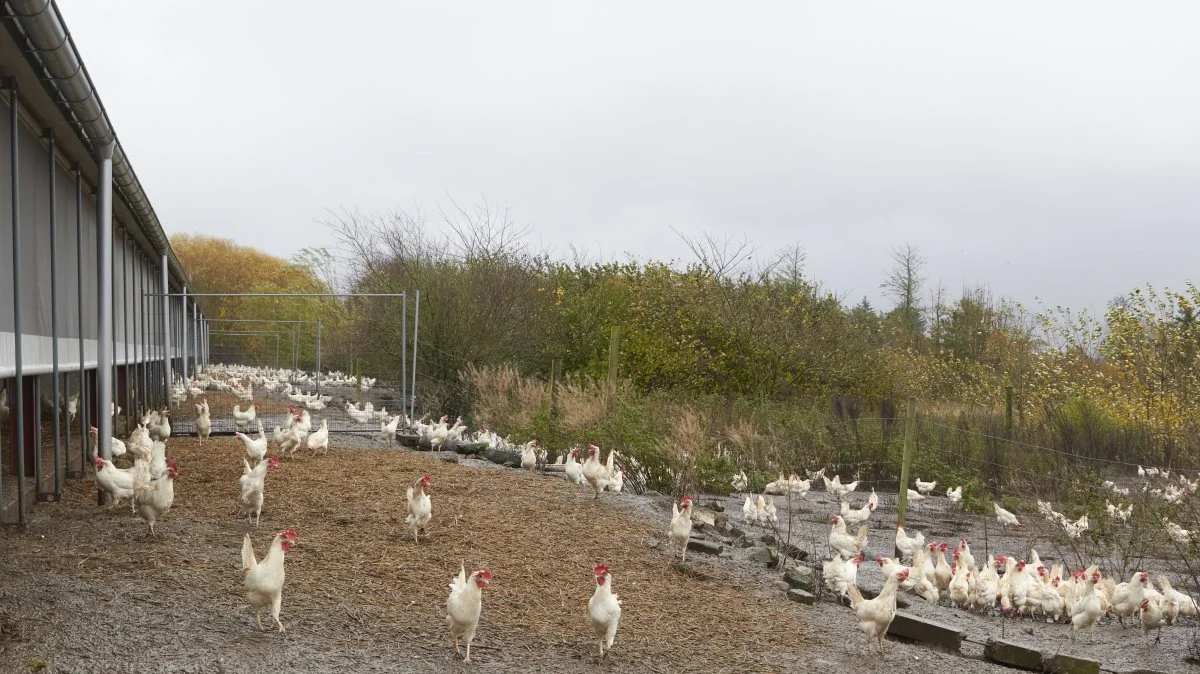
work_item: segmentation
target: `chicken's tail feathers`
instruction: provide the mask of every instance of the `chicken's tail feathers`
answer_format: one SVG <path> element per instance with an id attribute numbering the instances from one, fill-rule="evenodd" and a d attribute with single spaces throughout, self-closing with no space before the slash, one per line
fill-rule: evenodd
<path id="1" fill-rule="evenodd" d="M 254 554 L 252 542 L 248 532 L 244 537 L 241 555 L 242 557 L 242 570 L 251 570 L 257 567 L 257 561 Z"/>
<path id="2" fill-rule="evenodd" d="M 864 600 L 861 593 L 855 584 L 849 584 L 847 588 L 851 607 L 856 609 L 860 603 Z"/>

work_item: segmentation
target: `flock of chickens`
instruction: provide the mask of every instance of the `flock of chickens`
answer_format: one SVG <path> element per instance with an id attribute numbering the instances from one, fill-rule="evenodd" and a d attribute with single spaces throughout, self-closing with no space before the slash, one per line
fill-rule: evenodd
<path id="1" fill-rule="evenodd" d="M 877 646 L 882 654 L 884 637 L 896 612 L 898 590 L 907 590 L 936 605 L 945 593 L 952 607 L 990 614 L 998 607 L 1004 616 L 1017 617 L 1039 615 L 1051 622 L 1068 621 L 1072 640 L 1080 630 L 1093 629 L 1101 618 L 1111 614 L 1123 625 L 1126 617 L 1139 620 L 1147 646 L 1151 631 L 1160 639 L 1162 626 L 1173 624 L 1180 616 L 1198 617 L 1196 600 L 1175 589 L 1165 576 L 1159 575 L 1157 590 L 1148 573 L 1139 571 L 1126 583 L 1101 574 L 1097 565 L 1067 573 L 1062 564 L 1044 565 L 1035 549 L 1030 548 L 1027 560 L 1005 555 L 991 556 L 978 567 L 966 540 L 960 540 L 948 561 L 949 543 L 927 542 L 920 531 L 911 536 L 901 525 L 896 528 L 895 545 L 901 558 L 875 557 L 885 581 L 879 594 L 867 600 L 857 586 L 857 572 L 865 557 L 869 528 L 865 523 L 879 506 L 874 488 L 862 508 L 852 508 L 846 498 L 859 487 L 859 480 L 844 485 L 838 476 L 827 478 L 823 469 L 802 480 L 797 474 L 771 483 L 757 496 L 746 493 L 742 516 L 747 524 L 772 525 L 778 521 L 770 494 L 783 494 L 803 498 L 819 476 L 840 505 L 838 514 L 832 514 L 828 543 L 832 556 L 822 566 L 825 588 L 849 601 L 867 641 L 868 654 Z M 1086 515 L 1074 522 L 1054 510 L 1049 503 L 1038 501 L 1039 512 L 1076 539 L 1089 525 Z M 995 517 L 1002 527 L 1022 526 L 1013 513 L 993 502 Z M 916 480 L 917 490 L 909 490 L 909 502 L 929 497 L 937 483 Z M 1108 516 L 1123 523 L 1129 518 L 1132 505 L 1120 507 L 1107 503 Z M 744 491 L 749 479 L 741 472 L 731 479 L 735 490 Z M 1178 479 L 1185 493 L 1195 493 L 1200 482 Z M 950 503 L 961 501 L 962 486 L 946 491 Z M 1152 474 L 1139 467 L 1139 475 L 1169 478 L 1169 473 L 1154 469 Z M 1146 483 L 1143 491 L 1169 492 Z M 862 525 L 852 534 L 847 525 Z M 1178 532 L 1167 531 L 1174 539 Z"/>
<path id="2" fill-rule="evenodd" d="M 1068 574 L 1060 563 L 1047 568 L 1033 548 L 1026 560 L 1000 554 L 977 566 L 967 541 L 961 539 L 948 560 L 949 543 L 926 542 L 923 534 L 896 527 L 895 541 L 900 558 L 876 557 L 884 578 L 883 589 L 873 598 L 865 598 L 856 583 L 868 539 L 867 522 L 880 505 L 873 488 L 862 507 L 852 507 L 848 499 L 861 482 L 844 483 L 820 470 L 807 478 L 781 476 L 756 496 L 746 492 L 742 518 L 749 524 L 772 526 L 779 520 L 772 495 L 804 498 L 817 478 L 839 503 L 827 541 L 833 556 L 822 564 L 825 587 L 849 601 L 867 641 L 868 653 L 880 650 L 897 608 L 897 591 L 909 591 L 936 605 L 944 593 L 953 607 L 1016 617 L 1039 614 L 1049 621 L 1069 621 L 1072 640 L 1080 630 L 1093 628 L 1104 615 L 1139 619 L 1144 637 L 1183 616 L 1197 616 L 1197 603 L 1160 576 L 1157 590 L 1146 572 L 1138 572 L 1126 583 L 1101 574 L 1097 565 Z M 292 456 L 299 448 L 328 452 L 329 432 L 327 419 L 314 432 L 309 411 L 325 408 L 327 396 L 310 396 L 283 379 L 295 377 L 295 373 L 222 366 L 218 364 L 175 386 L 171 400 L 177 404 L 210 390 L 230 391 L 250 405 L 231 412 L 244 450 L 243 473 L 239 479 L 238 504 L 256 528 L 261 515 L 267 474 L 279 466 L 279 458 L 267 456 L 270 441 L 278 445 L 280 455 Z M 100 454 L 96 428 L 91 429 L 97 485 L 117 504 L 126 499 L 154 536 L 155 523 L 171 508 L 178 465 L 166 458 L 166 442 L 171 436 L 169 408 L 145 413 L 128 440 L 110 439 L 111 457 L 132 459 L 132 466 L 120 468 Z M 347 403 L 346 414 L 359 423 L 380 422 L 380 437 L 392 444 L 401 425 L 437 450 L 452 442 L 473 442 L 519 452 L 523 470 L 547 467 L 547 453 L 534 440 L 518 446 L 484 428 L 469 435 L 460 417 L 452 426 L 445 415 L 436 422 L 418 421 Z M 287 529 L 275 534 L 262 560 L 257 559 L 249 533 L 243 538 L 242 565 L 246 595 L 260 628 L 262 611 L 269 610 L 279 631 L 286 631 L 280 619 L 285 553 L 297 542 L 297 532 Z M 482 595 L 494 576 L 486 567 L 467 574 L 464 563 L 450 584 L 445 617 L 458 654 L 460 641 L 465 642 L 467 663 L 481 613 Z M 614 451 L 602 462 L 600 447 L 589 445 L 583 462 L 578 447 L 562 452 L 553 464 L 571 484 L 588 486 L 597 500 L 602 493 L 622 491 L 625 471 L 616 464 Z M 588 603 L 589 618 L 603 658 L 612 646 L 621 618 L 621 602 L 614 592 L 611 569 L 601 563 L 594 568 L 595 591 Z M 423 475 L 406 490 L 406 523 L 416 543 L 432 519 L 431 476 Z M 252 394 L 255 386 L 282 393 L 292 401 L 284 424 L 266 435 Z M 673 508 L 667 538 L 684 561 L 692 528 L 693 498 L 685 496 Z M 1071 522 L 1046 503 L 1039 502 L 1039 512 L 1074 536 L 1087 529 L 1087 517 Z M 207 399 L 196 404 L 196 433 L 203 444 L 213 427 Z M 908 495 L 911 503 L 931 496 L 938 483 L 918 480 Z M 1014 514 L 994 502 L 996 519 L 1003 527 L 1022 526 Z M 748 477 L 741 472 L 731 480 L 735 491 L 747 492 Z M 1124 522 L 1131 508 L 1109 505 L 1109 515 Z M 962 486 L 944 492 L 952 504 L 962 499 Z M 1197 486 L 1184 478 L 1179 489 L 1195 491 Z M 251 424 L 257 425 L 257 437 L 249 435 Z M 1156 471 L 1154 477 L 1165 480 L 1165 473 Z"/>
<path id="3" fill-rule="evenodd" d="M 305 394 L 291 383 L 299 373 L 220 365 L 213 365 L 198 372 L 196 378 L 179 381 L 172 387 L 171 400 L 177 406 L 197 397 L 195 429 L 201 444 L 212 435 L 212 417 L 205 391 L 231 392 L 248 406 L 235 405 L 231 414 L 244 450 L 237 502 L 255 528 L 260 521 L 267 475 L 279 466 L 278 456 L 267 456 L 271 441 L 277 445 L 280 455 L 292 457 L 302 446 L 313 452 L 328 452 L 329 441 L 328 419 L 314 432 L 309 411 L 325 409 L 330 397 Z M 166 514 L 174 500 L 174 480 L 180 473 L 175 462 L 166 459 L 167 441 L 172 435 L 169 407 L 144 414 L 127 441 L 109 438 L 110 459 L 103 458 L 96 428 L 91 429 L 97 488 L 107 493 L 114 506 L 128 499 L 135 513 L 148 523 L 152 536 L 156 521 Z M 546 463 L 546 453 L 534 441 L 518 446 L 485 429 L 469 436 L 460 418 L 452 426 L 445 415 L 433 424 L 424 419 L 409 424 L 403 415 L 390 415 L 383 409 L 376 411 L 369 402 L 359 407 L 347 402 L 346 414 L 358 423 L 380 422 L 380 437 L 392 445 L 401 426 L 438 450 L 449 441 L 469 442 L 521 452 L 523 468 L 530 470 Z M 279 632 L 287 631 L 280 619 L 286 552 L 297 542 L 298 532 L 289 528 L 274 535 L 263 558 L 257 559 L 250 534 L 244 534 L 241 556 L 246 595 L 261 630 L 263 612 L 268 610 Z M 459 642 L 465 642 L 464 662 L 470 662 L 470 650 L 481 615 L 482 595 L 494 576 L 489 569 L 479 569 L 468 575 L 462 563 L 458 575 L 451 580 L 445 618 L 458 655 L 463 655 Z M 614 465 L 615 454 L 610 452 L 606 462 L 600 462 L 600 448 L 590 444 L 586 461 L 578 462 L 579 448 L 564 453 L 556 460 L 568 482 L 593 488 L 596 499 L 603 491 L 622 491 L 624 471 Z M 588 605 L 589 618 L 598 639 L 601 658 L 611 649 L 620 622 L 621 602 L 612 590 L 612 574 L 606 565 L 594 566 L 595 589 Z M 431 476 L 423 475 L 406 491 L 407 513 L 405 521 L 417 543 L 432 519 Z M 255 386 L 279 393 L 292 401 L 283 425 L 266 434 L 253 393 Z M 323 380 L 334 385 L 359 385 L 355 380 L 338 381 L 338 372 Z M 685 548 L 690 526 L 689 518 L 681 546 Z M 133 464 L 119 469 L 113 460 Z M 366 379 L 360 385 L 367 388 L 375 381 Z M 257 436 L 250 434 L 251 425 L 256 426 Z"/>

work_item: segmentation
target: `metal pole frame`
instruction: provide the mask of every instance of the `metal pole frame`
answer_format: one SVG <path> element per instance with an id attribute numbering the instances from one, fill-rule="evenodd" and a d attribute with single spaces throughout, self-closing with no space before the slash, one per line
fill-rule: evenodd
<path id="1" fill-rule="evenodd" d="M 130 419 L 133 414 L 131 407 L 130 362 L 130 353 L 129 349 L 130 335 L 129 317 L 131 313 L 129 296 L 128 270 L 130 257 L 129 248 L 130 240 L 128 230 L 123 228 L 122 284 L 123 326 L 124 373 L 125 391 L 124 400 L 126 411 L 126 417 L 124 430 L 125 434 L 130 434 Z"/>
<path id="2" fill-rule="evenodd" d="M 408 407 L 407 360 L 408 349 L 407 348 L 407 294 L 402 298 L 401 317 L 401 408 L 402 414 Z"/>
<path id="3" fill-rule="evenodd" d="M 56 146 L 53 129 L 47 129 L 50 204 L 49 213 L 50 224 L 51 288 L 51 324 L 53 384 L 52 388 L 54 421 L 53 425 L 54 439 L 54 487 L 53 500 L 61 502 L 62 492 L 62 474 L 63 456 L 60 399 L 61 395 L 60 384 L 60 362 L 58 337 L 58 282 L 57 221 L 57 191 L 56 175 L 57 169 L 55 157 Z"/>
<path id="4" fill-rule="evenodd" d="M 169 404 L 170 388 L 173 382 L 171 356 L 170 296 L 179 296 L 179 294 L 170 294 L 168 257 L 167 252 L 163 251 L 160 256 L 162 293 L 163 301 L 162 309 L 163 313 L 162 320 L 163 368 L 161 399 L 165 401 L 164 406 Z"/>
<path id="5" fill-rule="evenodd" d="M 97 423 L 100 453 L 105 459 L 111 459 L 111 442 L 113 422 L 112 405 L 113 349 L 112 246 L 113 235 L 112 224 L 112 161 L 116 143 L 110 142 L 99 150 L 99 174 L 97 188 L 98 271 L 98 321 L 99 325 L 97 373 Z M 107 501 L 106 491 L 97 488 L 98 503 L 102 505 Z"/>
<path id="6" fill-rule="evenodd" d="M 188 312 L 187 287 L 183 288 L 184 295 L 181 299 L 181 349 L 182 363 L 181 361 L 182 372 L 182 376 L 185 383 L 189 380 L 188 369 L 188 326 L 189 316 Z"/>
<path id="7" fill-rule="evenodd" d="M 83 279 L 84 275 L 82 238 L 83 186 L 80 165 L 75 161 L 73 168 L 76 185 L 76 210 L 77 281 L 79 368 L 79 390 L 80 398 L 79 405 L 81 473 L 87 473 L 87 433 L 91 420 L 90 410 L 91 402 L 86 385 L 84 294 Z"/>
<path id="8" fill-rule="evenodd" d="M 22 303 L 21 288 L 21 273 L 19 165 L 19 121 L 17 83 L 15 77 L 10 77 L 6 83 L 10 93 L 10 163 L 11 212 L 12 224 L 12 253 L 14 332 L 15 340 L 15 364 L 14 379 L 16 383 L 16 397 L 13 411 L 16 415 L 15 430 L 15 440 L 18 498 L 18 519 L 21 526 L 27 522 L 24 497 L 25 485 L 24 409 L 23 380 L 23 359 L 22 346 L 23 338 L 21 318 Z M 0 488 L 0 497 L 4 494 Z"/>
<path id="9" fill-rule="evenodd" d="M 420 290 L 417 288 L 415 298 L 414 319 L 413 342 L 412 373 L 411 388 L 410 387 L 411 397 L 409 416 L 410 420 L 415 414 L 416 385 L 418 342 L 419 314 L 420 294 Z"/>
<path id="10" fill-rule="evenodd" d="M 316 387 L 315 391 L 316 395 L 320 396 L 321 366 L 321 320 L 317 318 L 316 335 Z"/>

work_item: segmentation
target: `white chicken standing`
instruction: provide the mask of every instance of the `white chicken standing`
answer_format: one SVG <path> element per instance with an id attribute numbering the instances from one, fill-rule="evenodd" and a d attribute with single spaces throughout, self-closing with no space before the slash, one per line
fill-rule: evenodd
<path id="1" fill-rule="evenodd" d="M 201 445 L 211 434 L 211 420 L 209 407 L 206 399 L 202 399 L 202 403 L 195 405 L 197 412 L 197 417 L 195 421 L 195 429 Z"/>
<path id="2" fill-rule="evenodd" d="M 589 455 L 587 460 L 583 464 L 583 477 L 593 489 L 595 493 L 594 499 L 598 499 L 601 492 L 604 491 L 608 481 L 608 477 L 606 469 L 599 459 L 601 450 L 597 445 L 589 445 Z"/>
<path id="3" fill-rule="evenodd" d="M 582 466 L 577 460 L 578 452 L 578 448 L 572 448 L 567 454 L 564 466 L 564 474 L 566 479 L 569 483 L 578 485 L 583 483 L 583 477 Z"/>
<path id="4" fill-rule="evenodd" d="M 447 602 L 446 622 L 450 630 L 455 647 L 456 654 L 460 654 L 459 643 L 460 637 L 466 641 L 466 654 L 463 662 L 470 662 L 470 648 L 477 629 L 481 613 L 481 600 L 482 590 L 487 588 L 493 577 L 492 571 L 485 569 L 475 571 L 467 578 L 464 564 L 460 566 L 460 572 L 450 585 L 450 592 Z"/>
<path id="5" fill-rule="evenodd" d="M 611 648 L 618 628 L 621 615 L 621 603 L 618 596 L 612 593 L 612 577 L 607 565 L 596 565 L 593 570 L 596 584 L 596 588 L 588 603 L 589 622 L 599 640 L 600 657 L 603 658 Z"/>
<path id="6" fill-rule="evenodd" d="M 927 482 L 921 481 L 918 477 L 915 481 L 915 485 L 919 493 L 923 495 L 928 494 L 936 488 L 937 481 Z"/>
<path id="7" fill-rule="evenodd" d="M 327 420 L 323 419 L 320 427 L 317 431 L 310 434 L 307 438 L 306 443 L 308 448 L 314 452 L 318 449 L 322 449 L 326 454 L 328 450 L 329 433 Z"/>
<path id="8" fill-rule="evenodd" d="M 243 412 L 238 405 L 234 405 L 232 412 L 235 422 L 237 430 L 244 432 L 248 430 L 250 423 L 256 419 L 257 407 L 257 402 L 255 401 Z"/>
<path id="9" fill-rule="evenodd" d="M 94 457 L 94 463 L 96 474 L 96 481 L 98 489 L 106 492 L 113 501 L 113 505 L 118 505 L 124 498 L 133 499 L 134 477 L 131 471 L 118 469 L 108 460 L 101 457 Z"/>
<path id="10" fill-rule="evenodd" d="M 672 503 L 672 519 L 670 525 L 669 538 L 674 547 L 681 552 L 681 562 L 686 561 L 686 551 L 692 527 L 691 515 L 692 511 L 692 498 L 684 495 L 679 504 Z"/>
<path id="11" fill-rule="evenodd" d="M 284 555 L 296 541 L 297 533 L 290 529 L 279 532 L 274 538 L 265 557 L 260 561 L 256 560 L 249 534 L 245 534 L 242 550 L 242 568 L 245 574 L 244 583 L 247 593 L 247 598 L 252 607 L 256 609 L 256 621 L 262 630 L 261 615 L 264 608 L 270 607 L 271 614 L 281 633 L 286 631 L 279 618 L 282 590 L 285 580 Z"/>
<path id="12" fill-rule="evenodd" d="M 1005 509 L 998 504 L 994 502 L 994 511 L 998 522 L 1005 528 L 1012 526 L 1020 527 L 1022 526 L 1016 516 L 1011 512 Z"/>
<path id="13" fill-rule="evenodd" d="M 894 618 L 897 606 L 896 593 L 898 585 L 908 579 L 910 572 L 908 568 L 902 568 L 890 574 L 878 595 L 873 599 L 865 600 L 856 585 L 851 585 L 848 589 L 851 606 L 855 612 L 860 629 L 867 638 L 868 654 L 872 652 L 874 643 L 878 641 L 879 653 L 883 655 L 883 644 L 890 624 Z"/>
<path id="14" fill-rule="evenodd" d="M 419 542 L 418 533 L 426 527 L 431 519 L 431 501 L 429 495 L 424 491 L 432 484 L 430 475 L 425 475 L 417 480 L 415 484 L 407 489 L 406 493 L 408 513 L 404 522 L 410 527 L 415 542 Z"/>
<path id="15" fill-rule="evenodd" d="M 531 471 L 535 470 L 537 462 L 537 455 L 535 450 L 536 440 L 533 440 L 521 447 L 521 469 Z"/>
<path id="16" fill-rule="evenodd" d="M 166 474 L 155 478 L 150 477 L 149 466 L 140 462 L 135 470 L 135 482 L 132 503 L 134 511 L 139 517 L 148 523 L 151 535 L 156 537 L 155 522 L 171 508 L 174 496 L 174 478 L 180 474 L 176 463 L 172 461 L 167 463 Z"/>
<path id="17" fill-rule="evenodd" d="M 253 438 L 239 431 L 234 434 L 243 442 L 246 457 L 256 462 L 263 460 L 268 450 L 268 442 L 263 430 L 262 421 L 258 420 L 258 430 L 259 434 L 258 438 Z"/>
<path id="18" fill-rule="evenodd" d="M 268 472 L 278 467 L 280 460 L 276 457 L 271 457 L 259 462 L 253 469 L 244 458 L 244 473 L 239 479 L 239 504 L 243 510 L 247 512 L 248 520 L 253 522 L 255 528 L 259 525 L 264 498 L 265 484 L 265 478 Z"/>

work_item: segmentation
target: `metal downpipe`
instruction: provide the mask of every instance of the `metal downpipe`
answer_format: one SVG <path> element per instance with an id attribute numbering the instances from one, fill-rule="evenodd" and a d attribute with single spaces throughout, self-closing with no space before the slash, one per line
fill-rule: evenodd
<path id="1" fill-rule="evenodd" d="M 111 461 L 111 439 L 113 435 L 113 300 L 112 245 L 113 239 L 112 216 L 112 157 L 115 145 L 111 143 L 100 150 L 97 203 L 98 265 L 97 273 L 98 323 L 99 327 L 97 369 L 97 425 L 100 456 Z M 106 493 L 97 489 L 98 502 L 102 504 L 106 501 Z"/>

